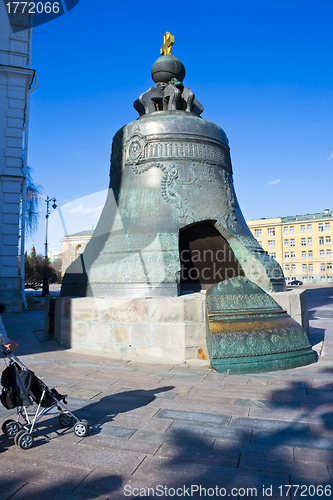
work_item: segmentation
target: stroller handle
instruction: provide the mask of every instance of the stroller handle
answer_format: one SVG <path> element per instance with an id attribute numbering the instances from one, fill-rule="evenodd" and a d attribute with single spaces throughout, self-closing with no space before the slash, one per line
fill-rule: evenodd
<path id="1" fill-rule="evenodd" d="M 4 355 L 9 357 L 11 360 L 15 360 L 18 364 L 26 370 L 28 370 L 24 363 L 15 356 L 12 351 L 3 345 L 1 347 Z"/>

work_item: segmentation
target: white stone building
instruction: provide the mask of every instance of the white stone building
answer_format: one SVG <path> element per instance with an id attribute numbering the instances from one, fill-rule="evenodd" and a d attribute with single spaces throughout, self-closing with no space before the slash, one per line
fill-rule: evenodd
<path id="1" fill-rule="evenodd" d="M 82 254 L 91 238 L 94 230 L 85 230 L 80 232 L 69 235 L 63 237 L 62 242 L 62 269 L 61 274 L 64 275 L 69 265 L 81 254 Z"/>
<path id="2" fill-rule="evenodd" d="M 0 2 L 0 150 L 0 302 L 6 305 L 6 313 L 21 310 L 24 299 L 24 282 L 22 292 L 22 285 L 18 270 L 18 259 L 20 232 L 24 233 L 25 227 L 20 228 L 20 199 L 25 188 L 24 183 L 27 161 L 27 153 L 29 110 L 29 100 L 31 92 L 37 87 L 34 83 L 35 71 L 31 69 L 31 44 L 32 30 L 26 29 L 14 33 L 9 22 L 4 2 Z M 21 14 L 21 18 L 17 18 L 17 23 L 27 23 L 28 19 Z"/>

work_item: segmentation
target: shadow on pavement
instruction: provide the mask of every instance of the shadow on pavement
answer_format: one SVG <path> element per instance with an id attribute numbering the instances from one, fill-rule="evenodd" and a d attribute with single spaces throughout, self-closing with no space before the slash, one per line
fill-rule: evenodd
<path id="1" fill-rule="evenodd" d="M 17 500 L 33 498 L 37 500 L 58 500 L 111 499 L 147 497 L 154 498 L 253 498 L 304 498 L 323 499 L 332 498 L 333 448 L 333 432 L 332 369 L 328 367 L 317 372 L 316 376 L 324 381 L 317 387 L 310 382 L 288 379 L 289 387 L 272 391 L 270 400 L 246 400 L 249 408 L 250 418 L 207 413 L 203 405 L 202 413 L 162 409 L 152 418 L 169 418 L 173 411 L 173 422 L 166 432 L 160 432 L 160 446 L 155 454 L 147 455 L 131 475 L 116 474 L 104 467 L 102 461 L 95 468 L 89 467 L 82 480 L 50 479 L 51 485 L 31 474 L 28 466 L 26 473 L 16 470 L 14 485 L 12 475 L 3 476 L 7 469 L 5 453 L 0 472 L 2 477 L 0 498 Z M 97 419 L 98 432 L 117 415 L 147 405 L 156 398 L 155 393 L 170 390 L 171 386 L 153 390 L 133 390 L 104 397 L 95 404 L 85 406 L 76 412 L 87 417 L 105 413 Z M 262 418 L 251 417 L 251 409 L 263 409 Z M 83 440 L 77 445 L 77 453 L 86 448 Z M 29 451 L 20 451 L 24 456 L 29 462 Z M 109 436 L 105 436 L 104 450 L 107 450 Z M 71 464 L 64 454 L 62 465 Z M 92 435 L 89 447 L 92 454 L 94 448 Z M 32 458 L 38 460 L 37 449 Z M 148 434 L 148 441 L 157 438 Z M 140 429 L 140 418 L 136 425 Z M 53 453 L 50 448 L 50 461 Z"/>

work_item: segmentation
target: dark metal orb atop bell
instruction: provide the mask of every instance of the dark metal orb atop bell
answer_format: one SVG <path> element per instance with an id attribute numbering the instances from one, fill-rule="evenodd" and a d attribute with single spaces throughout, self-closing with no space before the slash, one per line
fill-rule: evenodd
<path id="1" fill-rule="evenodd" d="M 153 65 L 151 73 L 153 81 L 156 83 L 160 82 L 163 83 L 168 83 L 174 78 L 182 82 L 185 77 L 185 68 L 183 64 L 177 57 L 170 55 L 163 55 L 157 59 Z"/>

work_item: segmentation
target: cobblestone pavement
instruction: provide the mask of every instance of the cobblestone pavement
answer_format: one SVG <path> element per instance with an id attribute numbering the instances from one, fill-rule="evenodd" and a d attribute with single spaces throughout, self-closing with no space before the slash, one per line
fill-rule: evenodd
<path id="1" fill-rule="evenodd" d="M 332 498 L 333 483 L 333 316 L 325 313 L 325 301 L 310 309 L 312 340 L 319 355 L 319 363 L 298 369 L 254 375 L 223 375 L 207 369 L 116 360 L 78 354 L 70 350 L 60 349 L 43 330 L 43 310 L 27 310 L 20 314 L 4 314 L 3 319 L 10 336 L 19 341 L 20 347 L 16 353 L 23 362 L 50 386 L 68 395 L 68 406 L 78 417 L 87 419 L 91 425 L 90 435 L 80 439 L 74 435 L 72 428 L 60 428 L 57 412 L 47 415 L 36 426 L 34 446 L 28 450 L 22 450 L 2 434 L 0 438 L 0 500 L 42 499 L 52 500 L 119 499 L 143 497 L 158 498 L 219 498 L 226 496 L 232 498 Z M 0 424 L 14 413 L 0 408 Z"/>

